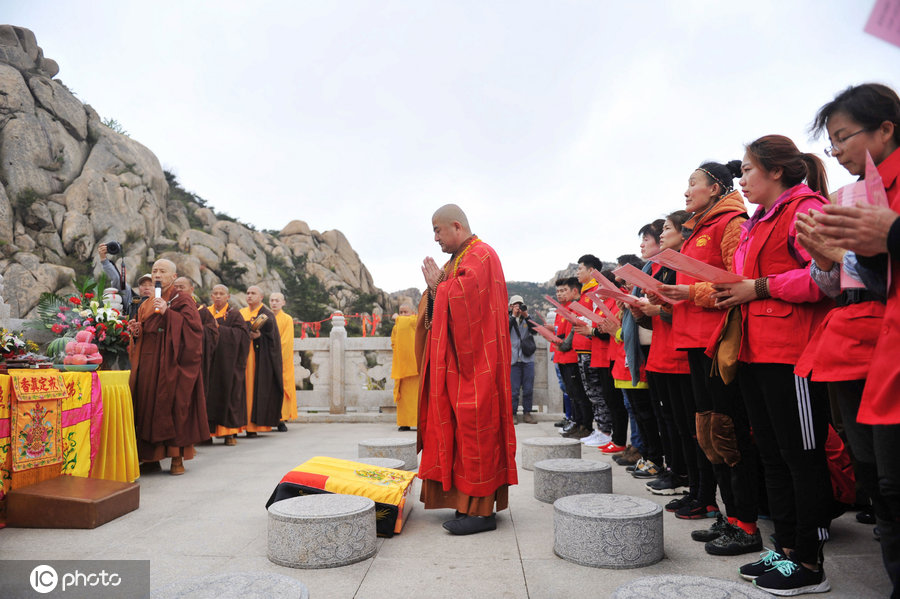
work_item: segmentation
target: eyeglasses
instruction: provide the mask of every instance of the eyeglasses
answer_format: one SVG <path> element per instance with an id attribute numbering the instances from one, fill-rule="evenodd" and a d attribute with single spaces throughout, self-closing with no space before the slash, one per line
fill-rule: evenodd
<path id="1" fill-rule="evenodd" d="M 865 132 L 869 130 L 868 128 L 863 128 L 842 138 L 839 138 L 834 141 L 832 146 L 825 148 L 824 152 L 828 157 L 833 157 L 836 150 L 843 148 L 847 141 L 851 138 L 861 133 Z"/>

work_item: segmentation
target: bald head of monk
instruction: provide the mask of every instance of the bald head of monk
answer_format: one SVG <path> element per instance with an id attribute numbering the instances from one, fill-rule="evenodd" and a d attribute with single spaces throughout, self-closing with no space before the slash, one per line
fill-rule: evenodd
<path id="1" fill-rule="evenodd" d="M 226 306 L 230 297 L 230 293 L 228 289 L 225 285 L 219 284 L 213 287 L 210 295 L 214 308 L 218 311 Z"/>
<path id="2" fill-rule="evenodd" d="M 175 263 L 167 259 L 160 259 L 154 262 L 151 271 L 151 276 L 155 285 L 158 281 L 163 290 L 167 290 L 174 282 L 177 276 L 176 267 Z"/>
<path id="3" fill-rule="evenodd" d="M 273 313 L 278 314 L 282 310 L 286 303 L 285 296 L 281 293 L 276 292 L 270 294 L 269 301 L 269 306 L 273 312 Z"/>
<path id="4" fill-rule="evenodd" d="M 248 305 L 251 309 L 256 309 L 262 302 L 263 298 L 263 294 L 261 290 L 258 286 L 252 286 L 247 289 L 246 294 Z"/>
<path id="5" fill-rule="evenodd" d="M 192 296 L 194 292 L 194 287 L 192 282 L 186 277 L 177 277 L 173 283 L 173 287 L 176 293 L 180 295 Z"/>
<path id="6" fill-rule="evenodd" d="M 448 204 L 439 208 L 433 215 L 432 220 L 435 241 L 440 245 L 442 251 L 449 254 L 455 253 L 472 234 L 465 214 L 459 206 L 454 204 Z"/>

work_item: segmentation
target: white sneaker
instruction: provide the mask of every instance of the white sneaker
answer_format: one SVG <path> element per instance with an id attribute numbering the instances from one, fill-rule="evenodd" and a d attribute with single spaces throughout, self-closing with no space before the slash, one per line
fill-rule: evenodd
<path id="1" fill-rule="evenodd" d="M 599 435 L 598 440 L 599 444 L 596 446 L 601 447 L 607 444 L 612 441 L 611 436 L 601 431 L 598 431 Z"/>
<path id="2" fill-rule="evenodd" d="M 602 440 L 603 433 L 599 431 L 595 431 L 589 438 L 583 441 L 583 444 L 587 447 L 600 447 L 606 443 Z"/>
<path id="3" fill-rule="evenodd" d="M 592 430 L 591 434 L 585 437 L 579 439 L 582 443 L 586 443 L 594 440 L 599 432 L 600 431 L 594 430 Z"/>

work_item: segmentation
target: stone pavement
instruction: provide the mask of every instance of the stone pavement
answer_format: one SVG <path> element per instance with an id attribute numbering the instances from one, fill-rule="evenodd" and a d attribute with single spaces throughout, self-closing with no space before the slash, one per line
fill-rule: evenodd
<path id="1" fill-rule="evenodd" d="M 757 556 L 709 557 L 689 536 L 690 530 L 707 527 L 712 521 L 683 521 L 664 513 L 665 558 L 653 566 L 631 570 L 609 570 L 578 566 L 556 557 L 553 552 L 553 506 L 533 498 L 533 473 L 519 468 L 519 485 L 510 489 L 510 508 L 499 515 L 497 531 L 458 538 L 445 532 L 440 524 L 453 516 L 449 510 L 424 511 L 418 500 L 402 533 L 390 539 L 378 539 L 375 557 L 349 566 L 318 570 L 299 570 L 277 566 L 266 559 L 267 516 L 264 504 L 284 473 L 316 454 L 355 460 L 358 440 L 393 436 L 414 438 L 416 432 L 398 432 L 393 424 L 384 422 L 292 423 L 287 433 L 268 433 L 254 439 L 240 438 L 237 447 L 201 446 L 195 459 L 186 463 L 187 475 L 174 477 L 165 472 L 141 476 L 141 508 L 94 530 L 0 529 L 0 559 L 150 559 L 152 587 L 218 573 L 271 572 L 303 581 L 313 599 L 439 598 L 582 599 L 609 597 L 618 586 L 638 577 L 663 574 L 708 576 L 739 582 L 737 567 Z M 826 571 L 833 590 L 823 598 L 872 598 L 889 596 L 891 589 L 881 563 L 879 547 L 872 537 L 872 527 L 857 523 L 852 512 L 835 521 L 826 551 Z M 613 465 L 613 491 L 666 503 L 669 498 L 651 495 L 619 466 Z M 557 435 L 550 420 L 534 425 L 516 425 L 518 437 Z M 610 460 L 594 448 L 583 448 L 584 459 Z M 764 539 L 772 532 L 771 522 L 761 521 Z"/>

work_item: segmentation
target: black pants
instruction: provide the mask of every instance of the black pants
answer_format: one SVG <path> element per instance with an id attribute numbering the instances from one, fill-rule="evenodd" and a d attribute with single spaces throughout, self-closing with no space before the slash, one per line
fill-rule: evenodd
<path id="1" fill-rule="evenodd" d="M 880 530 L 883 561 L 894 588 L 893 597 L 900 597 L 900 458 L 900 425 L 866 425 L 857 422 L 857 415 L 865 383 L 864 380 L 828 382 L 830 395 L 836 399 L 844 425 L 844 430 L 855 458 L 855 470 L 858 483 L 871 499 Z"/>
<path id="2" fill-rule="evenodd" d="M 759 510 L 758 489 L 759 455 L 751 436 L 750 425 L 742 400 L 739 385 L 734 382 L 727 386 L 719 376 L 710 376 L 712 361 L 702 349 L 689 349 L 688 356 L 697 411 L 712 411 L 730 417 L 734 425 L 734 431 L 741 457 L 740 461 L 732 467 L 725 464 L 716 464 L 712 466 L 728 515 L 748 523 L 757 521 Z"/>
<path id="3" fill-rule="evenodd" d="M 827 539 L 833 493 L 824 449 L 827 433 L 829 407 L 825 385 L 793 375 L 794 365 L 765 363 L 740 363 L 738 379 L 764 469 L 770 511 L 775 527 L 775 538 L 781 546 L 793 549 L 797 561 L 816 564 L 820 559 L 821 544 Z"/>
<path id="4" fill-rule="evenodd" d="M 652 372 L 648 371 L 647 375 L 658 421 L 661 425 L 660 434 L 667 465 L 678 476 L 688 476 L 689 481 L 697 479 L 697 469 L 690 429 L 687 428 L 684 401 L 682 397 L 682 389 L 676 377 L 681 377 L 686 381 L 689 390 L 690 380 L 688 375 L 682 375 Z M 688 465 L 688 455 L 692 466 Z"/>
<path id="5" fill-rule="evenodd" d="M 572 419 L 576 424 L 588 429 L 592 429 L 593 412 L 591 404 L 586 395 L 582 382 L 578 365 L 577 363 L 559 364 L 560 369 L 566 389 L 572 403 Z"/>
<path id="6" fill-rule="evenodd" d="M 625 446 L 627 442 L 629 416 L 624 404 L 624 397 L 621 389 L 616 388 L 614 380 L 612 376 L 612 371 L 611 366 L 606 368 L 599 368 L 601 377 L 601 382 L 605 399 L 610 415 L 612 423 L 612 440 L 616 445 Z"/>
<path id="7" fill-rule="evenodd" d="M 664 461 L 662 444 L 660 439 L 659 426 L 653 408 L 653 403 L 649 389 L 625 389 L 627 395 L 644 444 L 642 455 L 645 459 L 649 460 L 661 468 Z"/>

